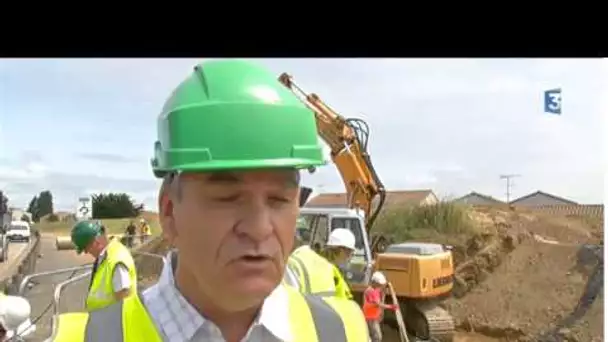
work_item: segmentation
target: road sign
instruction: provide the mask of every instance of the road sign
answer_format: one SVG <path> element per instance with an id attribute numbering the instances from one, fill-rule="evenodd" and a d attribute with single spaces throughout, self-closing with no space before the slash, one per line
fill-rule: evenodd
<path id="1" fill-rule="evenodd" d="M 78 199 L 78 204 L 76 210 L 76 216 L 78 220 L 88 220 L 92 218 L 92 198 L 90 197 L 82 197 Z"/>
<path id="2" fill-rule="evenodd" d="M 552 114 L 561 115 L 562 109 L 562 93 L 561 88 L 556 88 L 554 89 L 546 90 L 544 93 L 544 112 Z"/>

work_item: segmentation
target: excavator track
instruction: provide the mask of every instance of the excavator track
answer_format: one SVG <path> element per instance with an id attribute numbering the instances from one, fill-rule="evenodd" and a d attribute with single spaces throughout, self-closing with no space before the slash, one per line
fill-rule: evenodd
<path id="1" fill-rule="evenodd" d="M 410 303 L 407 307 L 406 324 L 407 328 L 418 338 L 422 341 L 443 342 L 450 342 L 454 341 L 455 327 L 453 318 L 448 311 L 434 304 L 424 303 Z"/>

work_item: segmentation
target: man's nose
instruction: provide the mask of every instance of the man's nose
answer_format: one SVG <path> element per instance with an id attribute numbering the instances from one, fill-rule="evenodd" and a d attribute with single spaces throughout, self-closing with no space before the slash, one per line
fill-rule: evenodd
<path id="1" fill-rule="evenodd" d="M 246 236 L 256 242 L 261 242 L 267 239 L 273 232 L 272 214 L 270 208 L 262 201 L 253 201 L 242 210 L 242 215 L 236 227 L 236 232 Z"/>

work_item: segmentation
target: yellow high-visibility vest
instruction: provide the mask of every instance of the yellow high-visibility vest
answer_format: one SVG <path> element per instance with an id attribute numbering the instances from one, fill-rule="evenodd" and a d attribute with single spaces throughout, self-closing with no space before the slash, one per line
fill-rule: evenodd
<path id="1" fill-rule="evenodd" d="M 93 277 L 85 305 L 87 310 L 93 310 L 105 307 L 116 302 L 112 283 L 113 271 L 118 264 L 122 264 L 128 268 L 129 276 L 131 283 L 131 294 L 136 293 L 137 287 L 137 278 L 135 264 L 131 254 L 127 248 L 116 239 L 112 239 L 108 244 L 105 257 L 97 269 Z"/>
<path id="2" fill-rule="evenodd" d="M 334 281 L 336 285 L 336 296 L 347 299 L 353 299 L 353 296 L 350 290 L 350 288 L 348 284 L 345 280 L 341 272 L 338 267 L 332 264 L 333 268 Z"/>
<path id="3" fill-rule="evenodd" d="M 150 317 L 139 296 L 135 295 L 104 308 L 88 313 L 67 313 L 59 316 L 57 333 L 52 342 L 163 342 L 163 337 Z M 285 286 L 288 297 L 290 327 L 294 342 L 368 342 L 369 338 L 366 323 L 360 308 L 354 301 L 333 297 L 321 297 L 302 294 L 292 287 Z"/>
<path id="4" fill-rule="evenodd" d="M 353 298 L 348 285 L 344 279 L 339 269 L 325 258 L 317 253 L 308 246 L 303 246 L 296 249 L 290 256 L 288 262 L 288 267 L 298 279 L 298 289 L 305 294 L 313 294 L 323 296 L 334 296 L 346 299 L 351 299 Z"/>

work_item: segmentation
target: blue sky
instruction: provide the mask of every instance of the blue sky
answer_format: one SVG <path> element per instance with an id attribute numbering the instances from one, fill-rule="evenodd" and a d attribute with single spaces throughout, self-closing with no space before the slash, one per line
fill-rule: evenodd
<path id="1" fill-rule="evenodd" d="M 458 196 L 474 190 L 504 199 L 504 183 L 497 178 L 501 173 L 518 173 L 513 192 L 516 198 L 538 189 L 586 203 L 602 202 L 603 197 L 604 157 L 606 153 L 600 100 L 606 89 L 601 60 L 517 59 L 501 60 L 333 59 L 263 59 L 263 63 L 278 74 L 287 70 L 308 92 L 314 92 L 345 116 L 365 118 L 371 127 L 370 149 L 379 174 L 389 189 L 433 188 L 440 196 Z M 156 118 L 170 91 L 190 73 L 198 59 L 32 59 L 14 60 L 2 59 L 0 63 L 0 188 L 6 192 L 14 206 L 26 206 L 30 198 L 45 188 L 53 191 L 57 209 L 73 210 L 78 197 L 86 193 L 104 191 L 125 191 L 154 211 L 158 181 L 153 178 L 149 164 L 156 132 Z M 342 191 L 342 184 L 336 169 L 328 166 L 304 180 L 319 191 Z M 564 115 L 555 116 L 542 113 L 542 91 L 561 86 L 564 94 Z"/>

